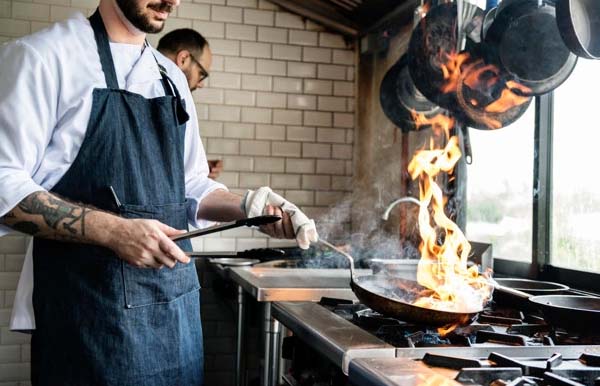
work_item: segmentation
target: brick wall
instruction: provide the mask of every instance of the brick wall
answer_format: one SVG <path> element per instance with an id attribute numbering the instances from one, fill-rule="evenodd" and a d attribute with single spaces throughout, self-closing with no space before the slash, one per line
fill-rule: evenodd
<path id="1" fill-rule="evenodd" d="M 355 116 L 354 111 L 356 50 L 345 43 L 341 36 L 327 32 L 316 24 L 287 12 L 264 0 L 184 0 L 174 16 L 169 19 L 165 31 L 185 27 L 195 28 L 208 38 L 214 54 L 213 67 L 207 88 L 194 92 L 202 138 L 210 158 L 224 160 L 224 170 L 219 179 L 236 192 L 267 185 L 302 207 L 308 214 L 324 221 L 329 206 L 340 201 L 351 189 Z M 0 238 L 0 386 L 29 385 L 29 339 L 27 335 L 10 332 L 7 327 L 19 272 L 23 262 L 26 240 L 23 236 L 12 235 Z M 212 289 L 212 280 L 206 278 L 202 297 L 207 357 L 207 379 L 225 385 L 231 382 L 233 334 L 233 315 L 230 311 L 231 301 Z M 31 33 L 63 19 L 75 10 L 89 15 L 97 5 L 97 0 L 0 0 L 0 43 Z M 226 251 L 268 246 L 290 245 L 285 241 L 272 240 L 251 230 L 240 229 L 194 241 L 198 250 Z M 149 40 L 155 45 L 160 36 L 150 36 Z"/>

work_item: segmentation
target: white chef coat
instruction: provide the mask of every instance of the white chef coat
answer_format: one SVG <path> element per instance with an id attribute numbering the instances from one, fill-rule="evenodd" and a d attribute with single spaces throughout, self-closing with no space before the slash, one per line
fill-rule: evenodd
<path id="1" fill-rule="evenodd" d="M 53 25 L 44 30 L 4 45 L 0 50 L 0 215 L 3 216 L 34 191 L 49 190 L 61 179 L 73 162 L 83 142 L 92 106 L 92 93 L 94 88 L 107 88 L 92 28 L 86 17 L 78 13 L 70 19 Z M 200 138 L 195 106 L 185 77 L 173 62 L 152 48 L 138 45 L 109 43 L 120 88 L 151 98 L 165 95 L 161 77 L 155 59 L 165 68 L 184 99 L 190 119 L 186 126 L 184 158 L 186 197 L 188 201 L 188 221 L 196 227 L 205 227 L 208 223 L 196 220 L 199 202 L 210 192 L 227 187 L 208 178 L 208 169 L 205 151 Z M 32 303 L 33 281 L 32 245 L 27 251 L 17 290 L 11 318 L 11 330 L 35 329 Z M 8 228 L 0 226 L 0 236 L 10 232 Z"/>

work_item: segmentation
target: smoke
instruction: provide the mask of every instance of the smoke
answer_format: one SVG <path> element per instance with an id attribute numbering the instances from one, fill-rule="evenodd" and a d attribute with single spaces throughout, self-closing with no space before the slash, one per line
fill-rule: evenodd
<path id="1" fill-rule="evenodd" d="M 392 208 L 388 221 L 381 218 L 390 203 L 403 196 L 419 197 L 418 181 L 410 181 L 406 194 L 398 194 L 402 179 L 406 177 L 408 172 L 401 169 L 401 163 L 390 159 L 390 154 L 381 153 L 375 156 L 382 158 L 373 160 L 377 166 L 362 182 L 360 176 L 354 176 L 353 191 L 325 212 L 315 218 L 319 237 L 343 248 L 353 256 L 357 267 L 370 267 L 370 259 L 420 259 L 419 247 L 421 240 L 418 227 L 418 206 L 413 203 L 401 203 Z M 451 178 L 444 178 L 441 185 L 449 198 L 447 207 L 448 215 L 464 230 L 465 218 L 464 201 L 466 181 L 466 165 L 463 157 L 459 161 Z M 347 262 L 339 254 L 319 245 L 307 265 L 316 268 L 333 268 L 333 260 L 340 262 L 340 266 L 347 267 Z M 430 129 L 422 132 L 411 133 L 412 145 L 416 150 L 429 143 L 429 138 L 433 135 Z M 415 154 L 413 149 L 408 155 L 409 160 Z"/>

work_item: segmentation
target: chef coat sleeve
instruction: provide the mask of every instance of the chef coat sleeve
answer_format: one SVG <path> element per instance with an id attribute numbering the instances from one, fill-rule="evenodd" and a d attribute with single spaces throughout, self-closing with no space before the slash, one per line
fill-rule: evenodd
<path id="1" fill-rule="evenodd" d="M 198 211 L 199 205 L 203 198 L 213 191 L 219 189 L 228 190 L 226 186 L 213 180 L 208 178 L 209 170 L 205 150 L 200 137 L 197 115 L 193 99 L 190 92 L 187 88 L 182 92 L 186 105 L 186 109 L 190 117 L 187 123 L 186 132 L 184 158 L 186 196 L 188 204 L 187 208 L 188 216 L 188 222 L 193 226 L 199 228 L 210 226 L 213 222 L 198 219 Z"/>
<path id="2" fill-rule="evenodd" d="M 32 175 L 40 163 L 50 138 L 52 129 L 56 124 L 56 115 L 58 100 L 57 84 L 40 55 L 29 45 L 18 40 L 0 48 L 0 216 L 3 216 L 11 210 L 21 201 L 31 193 L 45 189 L 33 181 Z M 0 230 L 0 236 L 10 232 L 9 228 L 2 226 Z"/>

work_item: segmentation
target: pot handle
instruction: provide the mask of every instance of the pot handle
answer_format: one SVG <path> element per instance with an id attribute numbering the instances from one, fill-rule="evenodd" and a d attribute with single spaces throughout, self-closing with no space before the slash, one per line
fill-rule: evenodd
<path id="1" fill-rule="evenodd" d="M 467 125 L 463 125 L 462 124 L 461 129 L 463 133 L 463 144 L 466 164 L 471 165 L 472 163 L 472 150 L 470 138 L 469 129 Z"/>

